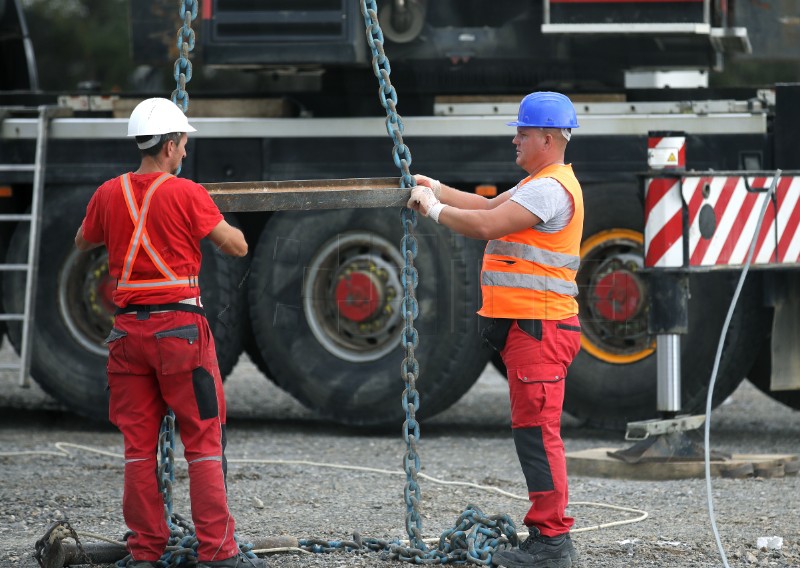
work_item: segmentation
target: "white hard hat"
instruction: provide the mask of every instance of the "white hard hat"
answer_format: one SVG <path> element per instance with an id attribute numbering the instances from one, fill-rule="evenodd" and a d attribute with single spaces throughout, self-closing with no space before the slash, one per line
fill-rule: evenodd
<path id="1" fill-rule="evenodd" d="M 187 118 L 178 106 L 168 99 L 164 98 L 150 98 L 139 103 L 132 112 L 128 124 L 128 137 L 143 136 L 153 136 L 156 140 L 144 142 L 138 146 L 143 149 L 156 144 L 160 138 L 159 135 L 177 132 L 185 133 L 197 131 L 188 122 Z"/>

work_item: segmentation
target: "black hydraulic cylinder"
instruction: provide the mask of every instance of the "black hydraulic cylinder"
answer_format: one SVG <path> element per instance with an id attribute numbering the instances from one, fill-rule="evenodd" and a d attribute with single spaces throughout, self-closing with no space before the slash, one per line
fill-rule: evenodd
<path id="1" fill-rule="evenodd" d="M 648 316 L 648 332 L 655 335 L 668 334 L 688 334 L 688 308 L 689 288 L 688 273 L 654 270 L 647 273 L 646 277 L 650 298 L 650 306 Z"/>

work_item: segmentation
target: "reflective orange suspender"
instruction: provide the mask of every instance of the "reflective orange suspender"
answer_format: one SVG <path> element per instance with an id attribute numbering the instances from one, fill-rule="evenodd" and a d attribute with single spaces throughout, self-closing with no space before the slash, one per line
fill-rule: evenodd
<path id="1" fill-rule="evenodd" d="M 134 230 L 126 253 L 121 276 L 118 282 L 118 288 L 144 290 L 171 287 L 197 287 L 197 276 L 178 277 L 170 268 L 152 245 L 147 232 L 146 223 L 152 198 L 156 190 L 167 180 L 174 176 L 167 173 L 162 174 L 149 187 L 145 194 L 141 208 L 137 205 L 131 186 L 129 174 L 120 176 L 122 189 L 131 219 L 134 225 Z M 142 247 L 164 278 L 160 279 L 134 280 L 130 278 L 133 266 L 139 252 Z"/>

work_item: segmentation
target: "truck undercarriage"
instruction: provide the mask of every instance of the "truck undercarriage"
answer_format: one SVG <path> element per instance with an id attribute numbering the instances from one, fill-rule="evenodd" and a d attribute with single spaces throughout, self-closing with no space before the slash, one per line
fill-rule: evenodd
<path id="1" fill-rule="evenodd" d="M 656 415 L 656 340 L 648 326 L 653 272 L 645 263 L 645 207 L 642 187 L 650 131 L 683 131 L 686 136 L 686 170 L 758 172 L 772 168 L 800 169 L 796 155 L 798 86 L 736 90 L 736 98 L 719 99 L 705 87 L 626 89 L 626 68 L 675 66 L 707 69 L 718 52 L 709 47 L 716 28 L 718 41 L 741 46 L 741 37 L 717 15 L 688 12 L 669 25 L 695 26 L 692 32 L 643 30 L 620 36 L 586 32 L 597 20 L 585 21 L 553 1 L 549 15 L 534 1 L 469 4 L 409 2 L 401 17 L 403 2 L 384 2 L 394 74 L 404 116 L 406 141 L 414 152 L 413 169 L 466 191 L 505 191 L 519 180 L 506 118 L 515 114 L 519 95 L 535 89 L 563 89 L 573 96 L 581 123 L 566 153 L 584 187 L 587 214 L 579 274 L 582 350 L 570 369 L 565 410 L 593 424 L 614 427 Z M 244 229 L 253 252 L 247 261 L 226 260 L 205 243 L 201 287 L 216 340 L 221 369 L 227 375 L 244 349 L 265 375 L 322 416 L 351 425 L 393 424 L 402 417 L 397 377 L 402 321 L 398 311 L 402 228 L 396 208 L 319 208 L 310 203 L 306 211 L 237 209 L 225 216 Z M 202 65 L 265 69 L 262 97 L 196 94 L 188 115 L 199 131 L 191 138 L 182 174 L 207 184 L 388 177 L 395 174 L 370 75 L 358 11 L 352 2 L 306 2 L 302 10 L 258 10 L 255 2 L 217 0 L 204 4 L 199 31 Z M 50 121 L 30 375 L 78 414 L 105 419 L 105 337 L 112 321 L 111 279 L 103 250 L 78 254 L 71 241 L 92 191 L 99 183 L 133 167 L 138 154 L 123 137 L 126 111 L 134 98 L 62 95 L 60 102 L 83 109 Z M 481 243 L 457 237 L 431 222 L 419 224 L 420 369 L 423 419 L 449 407 L 473 384 L 492 354 L 480 345 L 477 316 Z M 714 401 L 722 402 L 746 376 L 769 392 L 774 298 L 796 287 L 796 262 L 757 270 L 748 281 L 728 335 Z M 681 340 L 683 411 L 693 412 L 703 408 L 716 343 L 736 281 L 736 265 L 689 271 L 689 328 Z M 17 92 L 4 94 L 0 163 L 21 164 L 36 162 L 36 119 L 9 102 L 27 98 Z M 165 43 L 149 41 L 165 23 L 174 30 L 160 3 L 132 2 L 134 32 L 134 50 L 143 62 L 164 59 Z M 31 206 L 32 173 L 4 171 L 0 180 L 2 213 L 23 214 Z M 20 222 L 0 232 L 0 244 L 8 264 L 25 264 L 30 226 Z M 5 313 L 21 313 L 25 302 L 25 272 L 5 270 L 2 281 Z M 354 307 L 339 302 L 343 288 L 364 289 L 368 300 Z M 777 391 L 770 394 L 798 409 L 799 391 Z M 23 332 L 20 322 L 8 321 L 8 336 L 19 349 Z M 254 100 L 266 101 L 268 117 L 245 114 Z M 663 17 L 652 13 L 652 25 L 664 26 Z"/>

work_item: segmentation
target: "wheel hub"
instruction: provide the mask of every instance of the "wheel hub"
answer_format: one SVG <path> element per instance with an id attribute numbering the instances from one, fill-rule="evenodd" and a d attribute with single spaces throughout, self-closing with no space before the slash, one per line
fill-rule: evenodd
<path id="1" fill-rule="evenodd" d="M 626 229 L 612 229 L 589 236 L 581 246 L 581 265 L 577 279 L 579 288 L 583 291 L 578 297 L 582 329 L 582 346 L 587 352 L 601 360 L 617 364 L 628 364 L 643 359 L 655 351 L 655 339 L 647 332 L 647 288 L 640 274 L 643 267 L 643 237 L 641 233 Z"/>
<path id="2" fill-rule="evenodd" d="M 624 269 L 614 271 L 601 277 L 593 289 L 592 299 L 596 312 L 606 319 L 617 322 L 622 322 L 632 319 L 641 308 L 642 292 L 638 278 L 632 273 Z"/>
<path id="3" fill-rule="evenodd" d="M 399 267 L 403 265 L 403 259 L 395 245 L 375 233 L 361 231 L 338 235 L 320 248 L 311 260 L 304 279 L 303 304 L 307 323 L 317 340 L 331 353 L 341 359 L 356 362 L 377 360 L 398 347 L 402 325 L 400 305 L 402 288 Z"/>
<path id="4" fill-rule="evenodd" d="M 385 294 L 382 283 L 376 275 L 360 271 L 355 271 L 341 276 L 336 284 L 334 294 L 339 313 L 343 317 L 354 322 L 364 322 L 374 317 L 383 303 Z"/>

